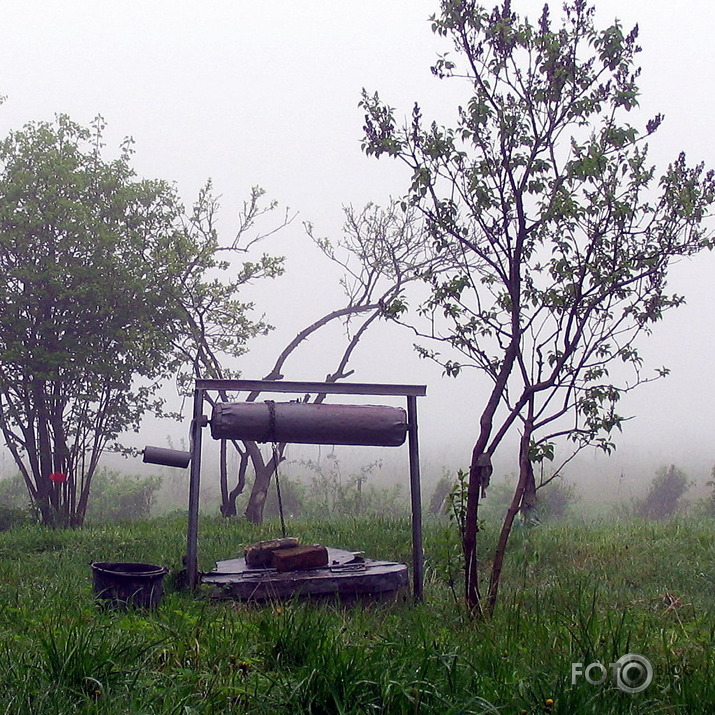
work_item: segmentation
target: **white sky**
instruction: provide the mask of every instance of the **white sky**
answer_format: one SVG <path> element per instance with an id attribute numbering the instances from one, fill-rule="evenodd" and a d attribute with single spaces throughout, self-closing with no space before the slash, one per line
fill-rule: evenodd
<path id="1" fill-rule="evenodd" d="M 381 203 L 404 192 L 407 177 L 397 164 L 365 158 L 360 151 L 362 117 L 358 105 L 361 88 L 379 91 L 384 100 L 406 115 L 418 99 L 426 116 L 449 120 L 457 103 L 466 99 L 460 86 L 435 80 L 428 69 L 437 52 L 447 49 L 431 32 L 427 19 L 439 3 L 425 0 L 282 0 L 144 1 L 4 0 L 0 24 L 0 93 L 8 96 L 0 111 L 0 136 L 30 120 L 49 119 L 62 111 L 84 125 L 100 112 L 108 122 L 107 140 L 112 150 L 126 134 L 136 139 L 135 166 L 143 176 L 173 180 L 188 203 L 209 176 L 223 197 L 222 228 L 230 234 L 237 209 L 254 183 L 316 225 L 318 233 L 335 237 L 342 222 L 341 204 Z M 702 482 L 715 459 L 715 384 L 714 256 L 703 256 L 674 270 L 672 286 L 688 296 L 688 305 L 667 317 L 643 351 L 652 366 L 669 365 L 672 377 L 643 389 L 629 404 L 638 418 L 627 426 L 615 459 L 594 463 L 606 481 L 622 470 L 650 474 L 656 466 L 673 460 Z M 659 111 L 667 120 L 652 142 L 652 158 L 662 167 L 681 150 L 715 167 L 713 87 L 715 83 L 714 10 L 709 1 L 605 0 L 597 3 L 601 25 L 618 16 L 626 28 L 640 23 L 643 122 Z M 481 395 L 469 393 L 469 381 L 453 382 L 411 355 L 409 336 L 396 337 L 382 328 L 359 355 L 357 379 L 367 381 L 427 382 L 429 395 L 421 407 L 423 451 L 434 469 L 467 463 L 470 439 L 475 435 Z M 333 291 L 327 276 L 321 281 L 307 261 L 312 257 L 297 220 L 276 243 L 276 251 L 289 253 L 289 277 L 274 291 L 257 293 L 279 332 L 259 347 L 246 364 L 246 377 L 261 376 L 277 347 L 326 304 L 319 291 Z M 543 2 L 513 0 L 513 9 L 537 17 Z M 291 373 L 292 378 L 322 379 L 308 356 L 304 374 Z M 562 3 L 552 2 L 552 18 Z M 438 428 L 450 424 L 450 434 Z"/>

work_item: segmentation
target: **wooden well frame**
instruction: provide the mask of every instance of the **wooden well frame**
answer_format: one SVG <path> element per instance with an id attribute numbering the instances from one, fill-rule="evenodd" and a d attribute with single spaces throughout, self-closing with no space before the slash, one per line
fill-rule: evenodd
<path id="1" fill-rule="evenodd" d="M 287 381 L 201 379 L 196 379 L 194 388 L 193 413 L 190 432 L 191 449 L 187 539 L 185 562 L 188 584 L 194 590 L 199 583 L 198 550 L 199 498 L 201 474 L 202 430 L 208 423 L 208 418 L 203 414 L 205 395 L 211 392 L 289 393 L 300 394 L 382 396 L 406 397 L 407 407 L 407 435 L 410 483 L 413 568 L 413 593 L 416 603 L 423 599 L 423 564 L 421 486 L 418 442 L 417 397 L 426 396 L 426 385 L 307 382 Z"/>

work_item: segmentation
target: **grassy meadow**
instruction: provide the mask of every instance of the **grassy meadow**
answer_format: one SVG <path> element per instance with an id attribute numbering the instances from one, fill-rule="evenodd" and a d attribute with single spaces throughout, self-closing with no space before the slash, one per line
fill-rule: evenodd
<path id="1" fill-rule="evenodd" d="M 167 576 L 164 600 L 155 612 L 101 610 L 94 604 L 90 561 L 144 561 L 178 569 L 184 549 L 185 521 L 181 514 L 130 523 L 55 531 L 27 525 L 0 533 L 0 712 L 8 715 L 276 713 L 555 713 L 572 715 L 614 713 L 711 713 L 715 711 L 715 522 L 704 520 L 677 520 L 661 524 L 635 521 L 545 525 L 514 531 L 501 596 L 494 618 L 486 622 L 469 621 L 460 602 L 459 550 L 451 522 L 439 519 L 425 521 L 426 581 L 425 604 L 405 602 L 342 607 L 336 604 L 276 603 L 259 606 L 196 597 L 174 588 L 172 575 Z M 289 531 L 305 541 L 364 551 L 368 557 L 410 561 L 409 519 L 364 517 L 323 521 L 295 520 Z M 201 522 L 200 545 L 201 567 L 208 571 L 216 560 L 238 555 L 246 543 L 279 534 L 275 522 L 259 527 L 207 516 Z M 653 681 L 643 692 L 631 694 L 618 689 L 610 678 L 602 685 L 589 684 L 583 677 L 571 684 L 571 664 L 598 661 L 608 665 L 627 653 L 642 654 L 653 664 Z M 487 525 L 484 540 L 494 538 Z"/>

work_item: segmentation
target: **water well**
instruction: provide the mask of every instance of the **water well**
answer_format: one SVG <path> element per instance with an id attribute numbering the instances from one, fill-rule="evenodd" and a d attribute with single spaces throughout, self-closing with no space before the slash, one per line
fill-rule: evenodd
<path id="1" fill-rule="evenodd" d="M 306 560 L 313 549 L 303 547 L 303 555 L 296 554 L 296 561 L 281 557 L 260 565 L 251 564 L 246 555 L 219 561 L 211 572 L 199 573 L 198 565 L 199 493 L 203 428 L 210 424 L 212 438 L 269 442 L 396 447 L 408 443 L 412 522 L 413 592 L 415 602 L 422 599 L 423 571 L 421 504 L 416 398 L 426 394 L 426 386 L 410 385 L 200 379 L 195 382 L 190 453 L 147 446 L 143 461 L 181 467 L 190 462 L 189 509 L 185 563 L 189 587 L 195 588 L 200 584 L 211 585 L 215 595 L 243 600 L 279 599 L 295 596 L 356 598 L 378 600 L 394 598 L 409 587 L 407 565 L 364 558 L 361 554 L 325 546 L 321 562 Z M 406 398 L 406 410 L 392 406 L 295 402 L 255 401 L 259 393 L 283 393 L 325 395 L 395 396 Z M 207 393 L 242 392 L 250 393 L 246 402 L 216 402 L 210 421 L 203 413 Z M 286 569 L 283 562 L 293 565 Z"/>

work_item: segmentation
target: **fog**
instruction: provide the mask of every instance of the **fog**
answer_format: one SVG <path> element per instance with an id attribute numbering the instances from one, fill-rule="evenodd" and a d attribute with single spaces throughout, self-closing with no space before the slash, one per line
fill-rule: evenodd
<path id="1" fill-rule="evenodd" d="M 287 275 L 270 284 L 257 286 L 249 296 L 277 329 L 259 340 L 238 366 L 248 379 L 263 377 L 281 347 L 302 327 L 330 308 L 340 296 L 336 274 L 306 238 L 301 222 L 312 221 L 318 234 L 338 239 L 344 204 L 384 203 L 406 191 L 409 179 L 398 163 L 367 158 L 360 151 L 362 116 L 358 103 L 363 86 L 407 116 L 417 99 L 425 117 L 450 122 L 466 96 L 462 85 L 433 79 L 429 69 L 437 53 L 450 48 L 432 34 L 428 18 L 438 5 L 424 0 L 348 0 L 169 2 L 23 2 L 5 2 L 0 37 L 0 93 L 8 97 L 0 109 L 0 137 L 32 120 L 49 120 L 61 112 L 86 125 L 99 113 L 107 120 L 108 154 L 129 134 L 136 140 L 134 165 L 141 176 L 173 180 L 188 205 L 209 176 L 221 198 L 220 230 L 229 236 L 235 231 L 238 212 L 252 185 L 261 185 L 270 196 L 299 214 L 290 225 L 263 245 L 269 252 L 287 255 Z M 703 485 L 715 460 L 713 387 L 715 256 L 703 255 L 674 267 L 671 288 L 687 297 L 687 305 L 669 313 L 642 347 L 647 369 L 668 365 L 672 375 L 628 395 L 621 408 L 630 416 L 611 458 L 587 451 L 567 469 L 567 477 L 600 499 L 635 493 L 660 465 L 674 463 Z M 671 3 L 599 1 L 597 5 L 601 25 L 619 16 L 625 27 L 640 24 L 641 110 L 630 119 L 638 127 L 659 111 L 666 121 L 651 142 L 651 158 L 661 169 L 683 149 L 691 160 L 715 167 L 714 122 L 715 49 L 712 40 L 714 10 L 709 2 L 683 0 L 676 10 Z M 428 396 L 419 401 L 420 435 L 426 490 L 443 472 L 467 465 L 486 385 L 475 375 L 445 378 L 438 367 L 417 359 L 409 332 L 382 323 L 367 336 L 353 360 L 354 380 L 427 384 Z M 330 354 L 339 336 L 305 345 L 286 371 L 286 379 L 322 380 L 331 368 Z M 126 437 L 134 446 L 185 439 L 187 426 L 147 420 L 140 434 Z M 364 457 L 352 450 L 349 458 L 366 462 L 384 456 L 383 478 L 393 478 L 406 468 L 406 454 L 366 448 Z M 499 453 L 495 471 L 506 476 L 516 469 L 513 448 Z M 542 2 L 513 0 L 514 10 L 537 17 Z M 2 463 L 4 473 L 14 471 L 7 455 Z M 123 462 L 123 469 L 139 471 L 141 465 Z M 173 388 L 167 385 L 166 396 L 175 401 Z M 304 453 L 291 447 L 291 459 Z"/>

